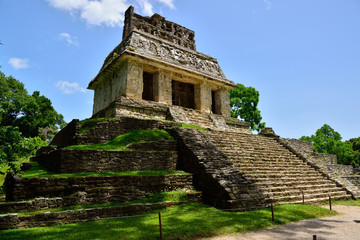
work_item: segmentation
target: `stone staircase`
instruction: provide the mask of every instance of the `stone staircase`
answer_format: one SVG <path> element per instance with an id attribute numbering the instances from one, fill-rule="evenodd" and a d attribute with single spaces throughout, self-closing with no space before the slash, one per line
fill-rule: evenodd
<path id="1" fill-rule="evenodd" d="M 187 118 L 182 120 L 184 121 L 182 122 L 191 124 L 204 128 L 216 128 L 216 126 L 210 116 L 210 114 L 202 112 L 198 110 L 176 106 L 172 106 L 172 108 L 176 108 L 178 112 L 179 111 L 183 112 L 186 117 Z M 180 120 L 181 122 L 180 118 L 178 121 Z"/>
<path id="2" fill-rule="evenodd" d="M 246 178 L 250 180 L 263 192 L 265 196 L 278 204 L 289 203 L 302 203 L 304 198 L 304 202 L 311 203 L 323 201 L 328 199 L 329 195 L 335 199 L 343 199 L 352 197 L 345 190 L 337 186 L 295 155 L 272 138 L 237 132 L 209 131 L 207 134 L 218 149 L 224 153 L 234 165 Z"/>

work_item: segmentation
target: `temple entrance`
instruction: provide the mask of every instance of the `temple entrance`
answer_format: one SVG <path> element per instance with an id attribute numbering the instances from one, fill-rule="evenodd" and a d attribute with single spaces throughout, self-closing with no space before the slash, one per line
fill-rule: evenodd
<path id="1" fill-rule="evenodd" d="M 212 101 L 211 108 L 212 113 L 215 113 L 213 114 L 218 113 L 216 111 L 215 96 L 215 91 L 211 91 L 211 97 Z"/>
<path id="2" fill-rule="evenodd" d="M 180 82 L 173 80 L 172 83 L 172 104 L 174 105 L 195 109 L 194 98 L 194 86 L 193 84 Z"/>
<path id="3" fill-rule="evenodd" d="M 143 72 L 143 86 L 142 99 L 147 100 L 154 101 L 153 84 L 153 74 L 147 72 Z"/>

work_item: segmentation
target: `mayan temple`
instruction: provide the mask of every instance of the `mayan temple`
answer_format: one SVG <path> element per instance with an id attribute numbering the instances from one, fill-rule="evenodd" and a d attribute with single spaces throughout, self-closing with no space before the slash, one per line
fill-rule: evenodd
<path id="1" fill-rule="evenodd" d="M 0 217 L 0 229 L 21 228 L 71 223 L 124 216 L 138 215 L 153 210 L 190 202 L 201 202 L 224 210 L 243 211 L 266 207 L 272 204 L 297 203 L 313 203 L 327 200 L 329 196 L 333 199 L 360 198 L 360 193 L 351 166 L 337 165 L 335 155 L 315 153 L 311 144 L 294 139 L 281 138 L 270 128 L 265 128 L 257 135 L 250 132 L 250 124 L 230 117 L 229 91 L 237 86 L 224 75 L 216 59 L 196 51 L 195 32 L 156 14 L 149 17 L 137 15 L 131 5 L 125 13 L 122 40 L 106 58 L 99 72 L 89 84 L 88 89 L 94 90 L 93 117 L 81 121 L 75 118 L 54 137 L 49 146 L 41 148 L 31 160 L 31 164 L 24 165 L 21 174 L 8 173 L 5 182 L 6 201 L 0 203 Z M 154 194 L 167 192 L 180 189 L 187 196 L 186 201 L 160 202 L 146 202 Z M 16 213 L 37 211 L 70 206 L 104 204 L 113 205 L 76 210 L 44 212 L 33 215 L 22 215 Z M 46 175 L 30 176 L 26 172 L 39 167 Z M 124 143 L 125 139 L 130 139 L 121 149 L 113 145 Z M 133 203 L 141 198 L 146 203 Z"/>

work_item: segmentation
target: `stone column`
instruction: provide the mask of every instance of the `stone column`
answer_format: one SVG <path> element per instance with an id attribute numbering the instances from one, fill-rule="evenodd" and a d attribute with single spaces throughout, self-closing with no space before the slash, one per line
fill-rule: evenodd
<path id="1" fill-rule="evenodd" d="M 137 99 L 142 99 L 143 85 L 143 69 L 141 65 L 133 61 L 128 61 L 127 65 L 127 69 L 126 90 L 126 97 Z"/>
<path id="2" fill-rule="evenodd" d="M 164 71 L 160 71 L 155 74 L 154 79 L 154 97 L 155 101 L 172 105 L 172 74 Z"/>
<path id="3" fill-rule="evenodd" d="M 195 97 L 195 108 L 202 111 L 209 113 L 210 113 L 211 109 L 211 87 L 203 83 L 201 83 L 199 84 L 195 85 L 194 93 Z"/>
<path id="4" fill-rule="evenodd" d="M 223 115 L 225 117 L 230 117 L 230 102 L 229 91 L 227 90 L 220 90 L 215 92 L 215 102 L 216 106 L 215 107 L 219 114 Z"/>

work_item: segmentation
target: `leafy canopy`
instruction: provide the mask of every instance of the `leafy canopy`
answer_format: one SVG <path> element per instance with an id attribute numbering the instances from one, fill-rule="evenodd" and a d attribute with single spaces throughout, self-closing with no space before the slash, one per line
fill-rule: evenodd
<path id="1" fill-rule="evenodd" d="M 314 151 L 321 153 L 336 154 L 339 164 L 354 165 L 352 166 L 356 167 L 360 164 L 356 157 L 356 153 L 354 152 L 351 144 L 347 142 L 342 142 L 341 139 L 342 139 L 341 135 L 328 125 L 324 124 L 321 128 L 316 131 L 315 135 L 307 136 L 303 136 L 299 139 L 313 144 Z"/>
<path id="2" fill-rule="evenodd" d="M 63 127 L 66 124 L 62 115 L 57 113 L 53 107 L 51 101 L 44 96 L 41 96 L 39 91 L 36 91 L 30 96 L 22 83 L 11 76 L 7 77 L 0 71 L 0 126 L 17 126 L 24 137 L 35 137 L 39 135 L 39 129 L 41 128 L 50 127 L 56 129 Z"/>
<path id="3" fill-rule="evenodd" d="M 12 170 L 16 171 L 16 163 L 21 159 L 25 159 L 34 154 L 37 149 L 47 144 L 48 137 L 52 135 L 47 132 L 56 131 L 66 124 L 62 115 L 57 113 L 53 107 L 51 101 L 44 96 L 40 96 L 40 92 L 36 91 L 31 95 L 29 95 L 23 84 L 11 76 L 6 76 L 0 70 L 0 166 L 6 165 Z M 42 136 L 43 140 L 39 137 Z M 46 131 L 46 134 L 42 134 Z"/>
<path id="4" fill-rule="evenodd" d="M 265 123 L 260 121 L 262 120 L 261 114 L 257 107 L 259 100 L 259 92 L 255 88 L 251 87 L 246 87 L 241 84 L 237 84 L 237 88 L 230 91 L 230 97 L 231 117 L 239 118 L 251 124 L 251 129 L 258 131 L 265 127 Z"/>

